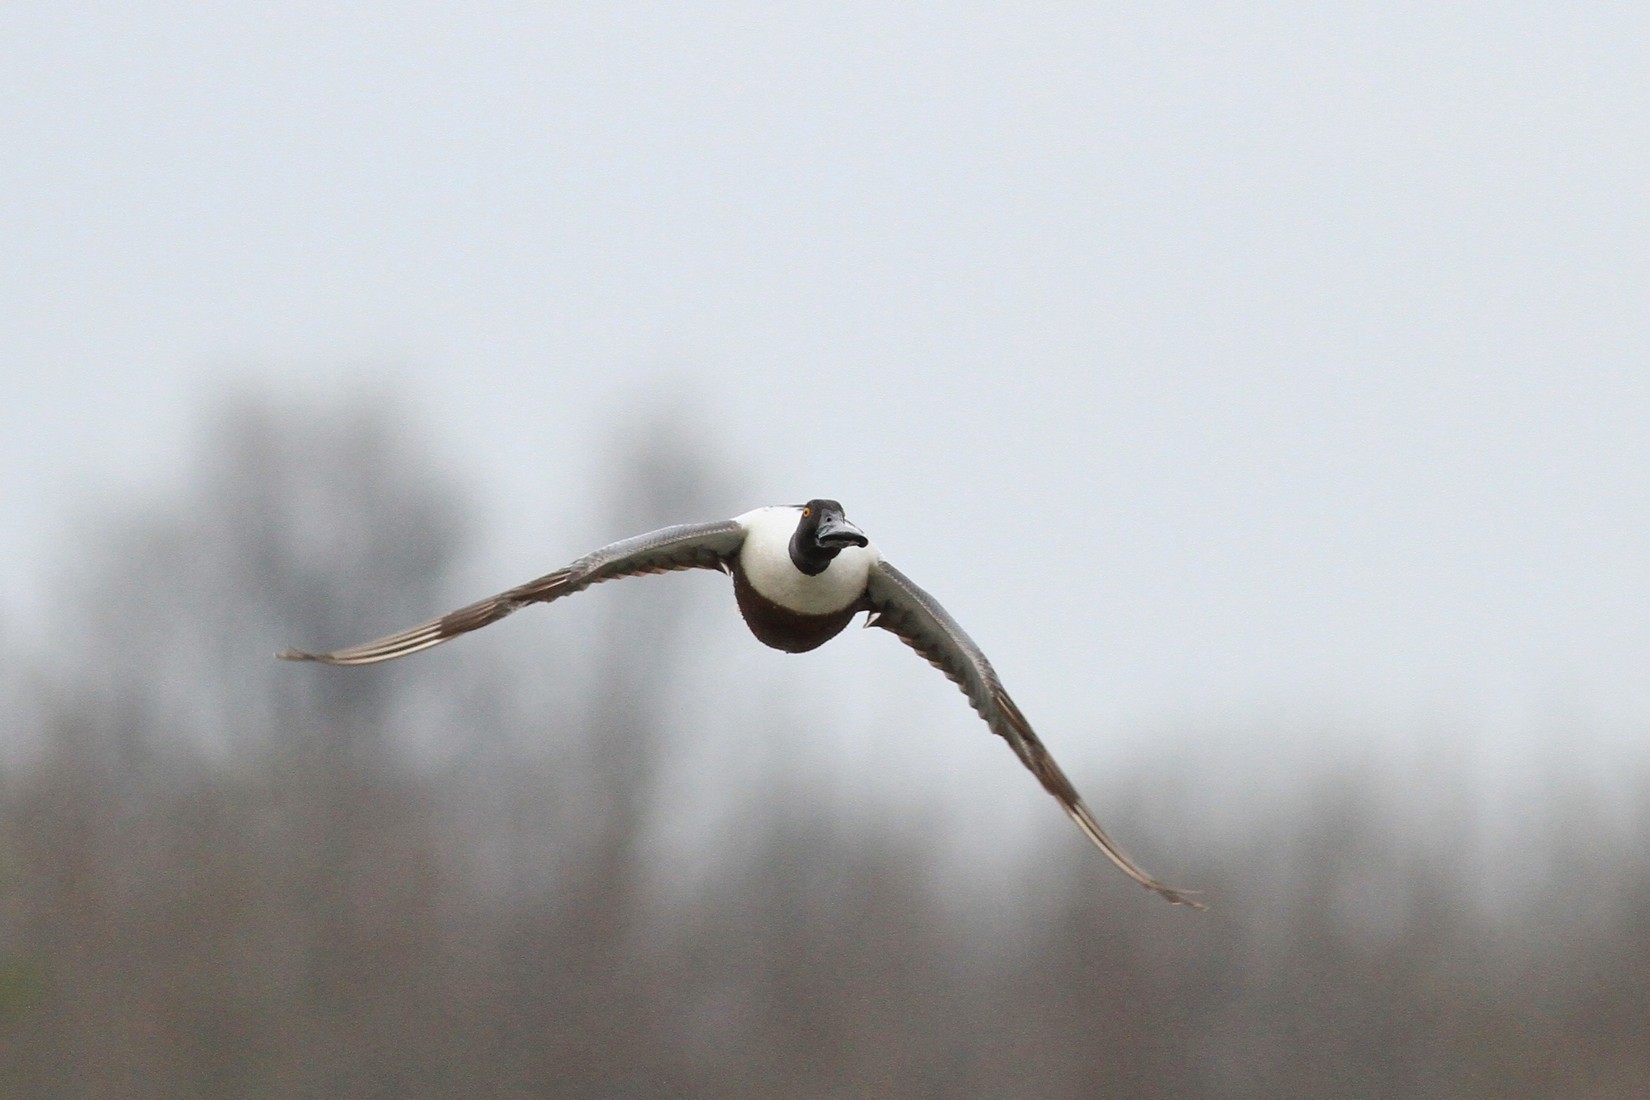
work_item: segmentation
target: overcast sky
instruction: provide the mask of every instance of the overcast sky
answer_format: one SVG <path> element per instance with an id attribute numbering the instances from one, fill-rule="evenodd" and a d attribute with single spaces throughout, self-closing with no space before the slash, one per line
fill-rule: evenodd
<path id="1" fill-rule="evenodd" d="M 412 423 L 479 493 L 475 596 L 538 574 L 608 538 L 584 486 L 617 422 L 671 393 L 705 416 L 702 433 L 749 489 L 726 509 L 835 495 L 891 559 L 941 597 L 984 646 L 1052 744 L 1224 715 L 1453 713 L 1515 728 L 1559 707 L 1634 724 L 1650 715 L 1650 9 L 1631 4 L 1031 5 L 53 4 L 13 1 L 0 9 L 0 349 L 0 616 L 36 624 L 57 547 L 87 508 L 167 492 L 180 482 L 204 403 L 233 384 L 303 400 L 374 386 L 404 391 Z M 922 663 L 850 634 L 826 663 L 966 713 Z"/>

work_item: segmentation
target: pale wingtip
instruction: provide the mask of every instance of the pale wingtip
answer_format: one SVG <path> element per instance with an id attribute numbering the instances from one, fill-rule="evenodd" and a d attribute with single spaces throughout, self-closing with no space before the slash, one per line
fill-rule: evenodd
<path id="1" fill-rule="evenodd" d="M 289 648 L 275 654 L 276 658 L 281 660 L 296 661 L 315 661 L 320 659 L 317 655 Z"/>
<path id="2" fill-rule="evenodd" d="M 1184 906 L 1196 911 L 1208 911 L 1208 905 L 1191 897 L 1201 891 L 1184 891 L 1166 887 L 1156 886 L 1146 886 L 1157 893 L 1172 905 Z"/>

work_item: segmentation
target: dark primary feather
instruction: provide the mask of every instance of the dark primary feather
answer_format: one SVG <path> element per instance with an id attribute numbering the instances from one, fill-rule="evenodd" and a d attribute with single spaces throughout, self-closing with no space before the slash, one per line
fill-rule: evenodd
<path id="1" fill-rule="evenodd" d="M 732 520 L 711 523 L 675 526 L 637 536 L 603 547 L 552 573 L 405 630 L 370 642 L 323 654 L 288 650 L 277 655 L 283 659 L 317 661 L 337 665 L 364 665 L 389 660 L 430 648 L 458 635 L 489 625 L 527 604 L 553 601 L 609 579 L 692 568 L 722 569 L 743 543 L 744 529 Z"/>
<path id="2" fill-rule="evenodd" d="M 1205 908 L 1185 893 L 1159 882 L 1142 870 L 1102 829 L 1073 786 L 1004 689 L 989 661 L 980 649 L 938 602 L 888 562 L 880 561 L 872 568 L 866 597 L 875 619 L 871 623 L 895 634 L 958 685 L 991 730 L 1001 736 L 1089 839 L 1129 877 L 1175 904 Z"/>

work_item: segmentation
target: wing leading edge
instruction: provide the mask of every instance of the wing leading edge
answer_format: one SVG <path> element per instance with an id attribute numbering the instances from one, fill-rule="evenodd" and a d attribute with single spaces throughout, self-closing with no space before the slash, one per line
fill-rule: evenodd
<path id="1" fill-rule="evenodd" d="M 1000 735 L 1081 830 L 1125 875 L 1174 904 L 1200 909 L 1206 908 L 1184 891 L 1167 886 L 1146 873 L 1107 835 L 1001 684 L 993 667 L 977 645 L 934 598 L 884 560 L 872 567 L 867 595 L 873 618 L 869 623 L 890 631 L 956 683 L 991 730 Z"/>
<path id="2" fill-rule="evenodd" d="M 321 654 L 290 649 L 276 655 L 282 659 L 315 661 L 336 665 L 367 665 L 398 658 L 429 648 L 502 619 L 524 605 L 554 601 L 610 579 L 695 568 L 722 569 L 742 545 L 745 529 L 732 519 L 713 523 L 675 526 L 629 538 L 597 550 L 552 573 L 402 631 L 359 645 Z"/>

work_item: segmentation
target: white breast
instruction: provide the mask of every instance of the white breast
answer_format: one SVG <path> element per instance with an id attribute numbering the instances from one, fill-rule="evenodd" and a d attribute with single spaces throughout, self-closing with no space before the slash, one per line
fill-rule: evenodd
<path id="1" fill-rule="evenodd" d="M 789 545 L 802 516 L 800 507 L 780 506 L 756 509 L 735 518 L 747 531 L 738 562 L 747 580 L 758 593 L 781 606 L 805 614 L 826 614 L 847 608 L 864 594 L 870 567 L 880 558 L 874 545 L 843 548 L 824 572 L 812 577 L 799 571 L 790 558 Z"/>

